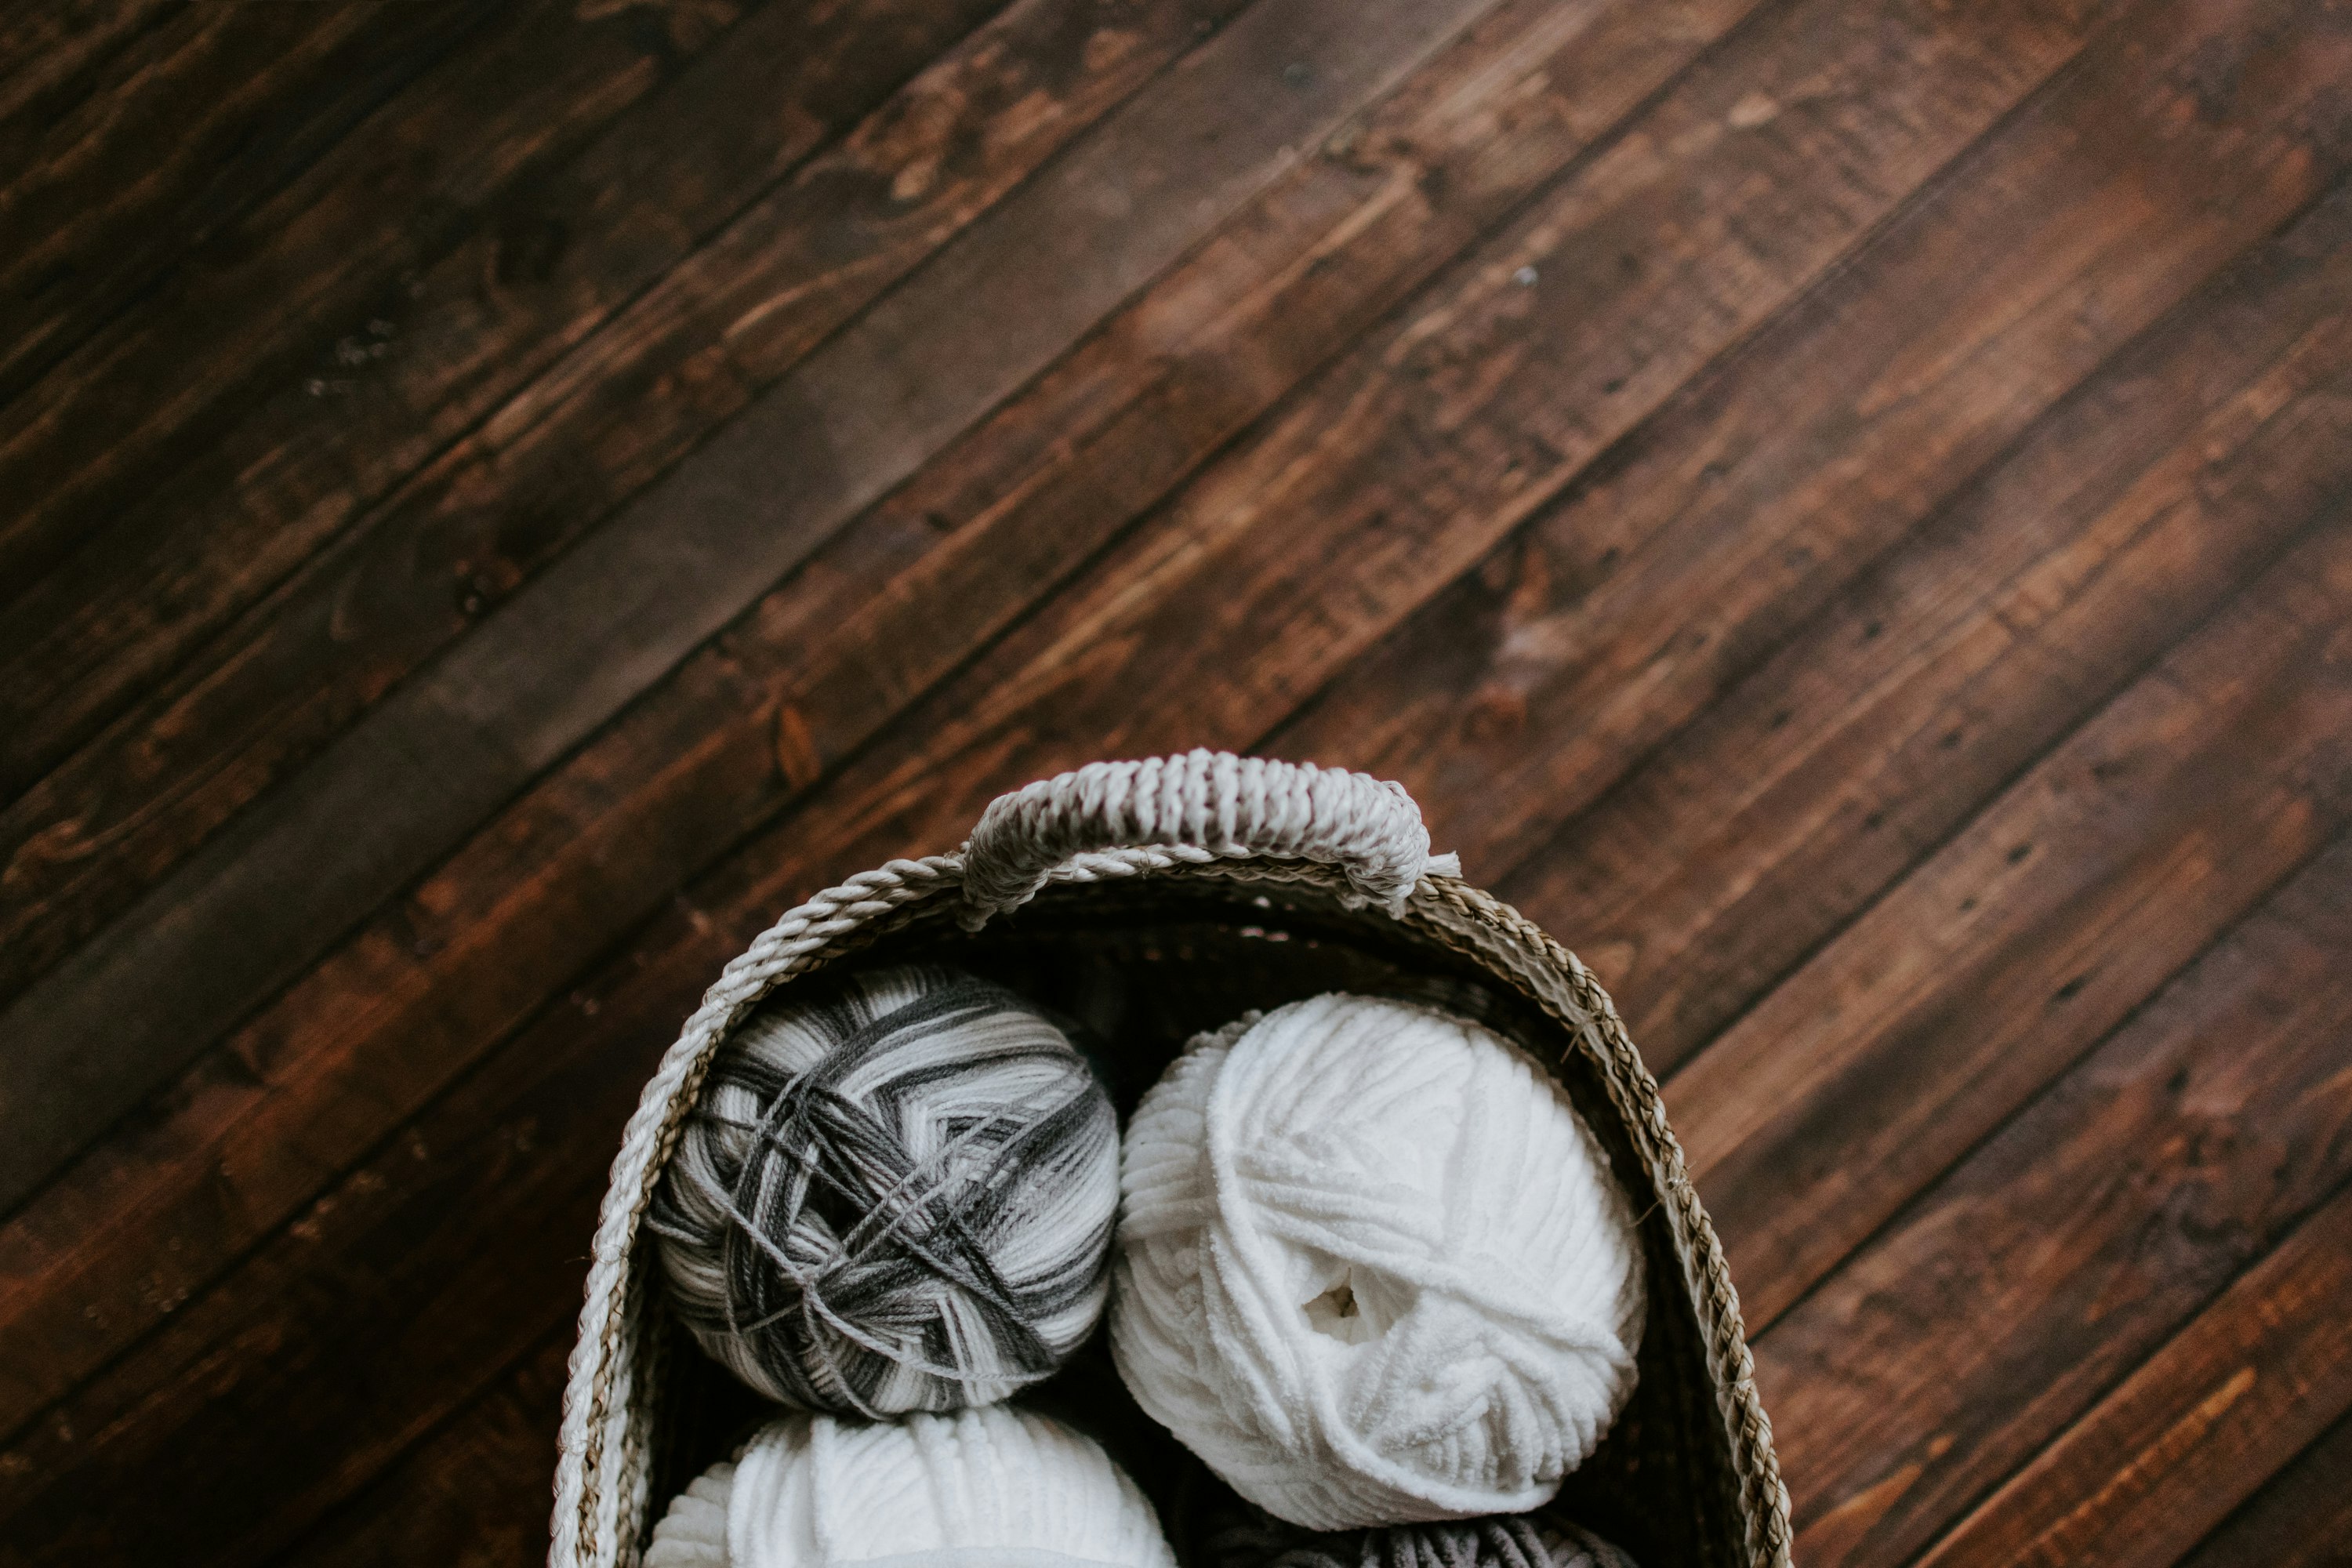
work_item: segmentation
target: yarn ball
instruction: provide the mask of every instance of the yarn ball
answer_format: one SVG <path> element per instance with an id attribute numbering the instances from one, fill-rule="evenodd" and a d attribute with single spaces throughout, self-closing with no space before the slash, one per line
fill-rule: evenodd
<path id="1" fill-rule="evenodd" d="M 1530 1511 L 1550 1500 L 1563 1476 L 1591 1454 L 1633 1391 L 1644 1299 L 1636 1223 L 1602 1149 L 1557 1084 L 1526 1054 L 1485 1026 L 1412 1002 L 1333 994 L 1294 1004 L 1195 1038 L 1139 1106 L 1128 1129 L 1112 1317 L 1113 1358 L 1134 1397 L 1244 1497 L 1290 1522 L 1321 1531 Z"/>
<path id="2" fill-rule="evenodd" d="M 1246 1504 L 1237 1504 L 1213 1516 L 1205 1533 L 1203 1568 L 1636 1568 L 1633 1559 L 1619 1548 L 1580 1526 L 1549 1511 L 1456 1521 L 1438 1521 L 1326 1533 L 1291 1525 Z"/>
<path id="3" fill-rule="evenodd" d="M 1096 1443 L 1055 1421 L 1015 1406 L 999 1405 L 876 1424 L 803 1413 L 763 1427 L 732 1463 L 718 1465 L 689 1486 L 656 1527 L 643 1568 L 824 1568 L 920 1554 L 932 1568 L 1174 1568 L 1174 1559 L 1150 1503 Z"/>
<path id="4" fill-rule="evenodd" d="M 751 1014 L 719 1048 L 650 1210 L 673 1307 L 709 1352 L 759 1393 L 793 1406 L 875 1416 L 990 1403 L 1050 1373 L 1087 1335 L 1103 1310 L 1118 1197 L 1117 1115 L 1100 1084 L 1055 1019 L 1008 990 L 971 975 L 928 966 L 867 972 L 825 994 L 778 998 Z"/>
<path id="5" fill-rule="evenodd" d="M 664 1517 L 656 1522 L 650 1542 L 641 1560 L 641 1568 L 724 1568 L 732 1562 L 729 1551 L 729 1515 L 738 1464 L 730 1459 L 717 1464 L 696 1479 L 672 1501 Z"/>

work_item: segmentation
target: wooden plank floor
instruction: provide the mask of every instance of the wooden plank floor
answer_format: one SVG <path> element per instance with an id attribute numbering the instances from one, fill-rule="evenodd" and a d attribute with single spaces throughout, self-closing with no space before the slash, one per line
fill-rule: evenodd
<path id="1" fill-rule="evenodd" d="M 1403 780 L 1466 868 L 1578 949 L 1616 993 L 1732 1252 L 1808 1566 L 2352 1563 L 2352 4 L 2297 0 L 582 0 L 577 5 L 14 4 L 0 31 L 0 1563 L 530 1563 L 543 1556 L 556 1409 L 594 1203 L 636 1089 L 720 964 L 785 906 L 858 868 L 951 846 L 994 793 L 1090 759 L 1212 745 L 1342 764 Z"/>

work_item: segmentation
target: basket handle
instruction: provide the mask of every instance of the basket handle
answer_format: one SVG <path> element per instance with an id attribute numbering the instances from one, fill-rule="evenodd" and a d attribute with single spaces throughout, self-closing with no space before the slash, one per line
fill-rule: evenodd
<path id="1" fill-rule="evenodd" d="M 1433 857 L 1419 808 L 1401 784 L 1347 771 L 1197 750 L 1168 758 L 1094 763 L 999 797 L 985 809 L 963 849 L 963 925 L 969 930 L 1032 899 L 1055 868 L 1081 857 L 1108 851 L 1179 847 L 1207 857 L 1303 858 L 1335 865 L 1345 874 L 1354 903 L 1370 902 L 1399 913 L 1423 875 L 1459 873 L 1457 857 Z"/>

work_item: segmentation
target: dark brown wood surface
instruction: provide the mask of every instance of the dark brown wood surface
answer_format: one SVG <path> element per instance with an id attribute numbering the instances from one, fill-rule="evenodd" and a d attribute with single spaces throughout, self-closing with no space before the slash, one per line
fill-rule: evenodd
<path id="1" fill-rule="evenodd" d="M 1362 768 L 1405 782 L 1466 868 L 1574 946 L 1613 988 L 1732 1254 L 1808 1565 L 2352 1563 L 2352 5 L 2321 0 L 607 0 L 570 5 L 14 4 L 0 23 L 0 1563 L 530 1563 L 543 1555 L 555 1421 L 593 1206 L 637 1088 L 717 969 L 786 906 L 861 868 L 951 846 L 993 794 L 1087 760 L 1213 745 Z"/>

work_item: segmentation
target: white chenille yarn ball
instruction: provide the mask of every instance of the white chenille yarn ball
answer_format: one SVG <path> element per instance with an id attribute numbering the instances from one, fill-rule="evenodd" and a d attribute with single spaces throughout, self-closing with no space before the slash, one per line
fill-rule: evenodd
<path id="1" fill-rule="evenodd" d="M 1582 1526 L 1548 1511 L 1464 1521 L 1437 1521 L 1322 1533 L 1290 1525 L 1245 1504 L 1234 1503 L 1211 1513 L 1202 1568 L 1638 1568 L 1624 1552 Z"/>
<path id="2" fill-rule="evenodd" d="M 1117 1115 L 1102 1087 L 1055 1018 L 1007 989 L 952 969 L 912 966 L 865 972 L 829 990 L 784 994 L 754 1012 L 720 1046 L 656 1193 L 648 1225 L 658 1242 L 671 1303 L 707 1350 L 758 1392 L 789 1405 L 874 1416 L 993 1402 L 1051 1373 L 1090 1332 L 1107 1300 L 1108 1252 L 1118 1202 Z"/>
<path id="3" fill-rule="evenodd" d="M 728 1517 L 737 1465 L 732 1461 L 721 1461 L 695 1480 L 673 1500 L 666 1515 L 656 1523 L 641 1568 L 724 1568 L 730 1562 L 728 1550 Z"/>
<path id="4" fill-rule="evenodd" d="M 1602 1150 L 1554 1080 L 1520 1050 L 1479 1024 L 1395 999 L 1328 994 L 1195 1038 L 1139 1106 L 1127 1131 L 1111 1316 L 1114 1361 L 1135 1398 L 1244 1497 L 1288 1521 L 1320 1531 L 1526 1511 L 1540 1507 L 1597 1445 L 1632 1392 L 1645 1297 L 1634 1218 Z"/>
<path id="5" fill-rule="evenodd" d="M 997 1405 L 879 1424 L 798 1413 L 764 1427 L 731 1464 L 718 1465 L 682 1493 L 656 1529 L 643 1568 L 821 1568 L 919 1557 L 933 1568 L 1174 1568 L 1174 1559 L 1150 1503 L 1096 1443 L 1057 1422 L 1013 1405 Z"/>

